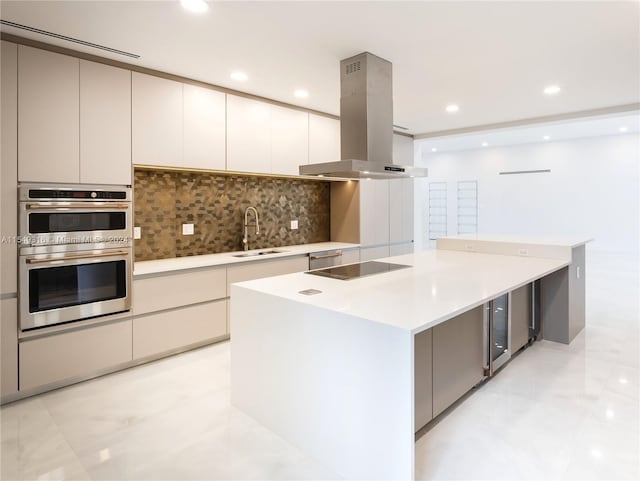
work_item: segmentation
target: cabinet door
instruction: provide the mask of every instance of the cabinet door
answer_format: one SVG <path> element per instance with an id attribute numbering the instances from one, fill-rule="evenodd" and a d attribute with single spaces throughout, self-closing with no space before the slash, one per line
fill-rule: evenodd
<path id="1" fill-rule="evenodd" d="M 17 45 L 2 40 L 0 61 L 1 89 L 0 103 L 2 107 L 1 112 L 1 140 L 0 144 L 2 161 L 0 167 L 0 227 L 3 236 L 17 236 L 17 120 L 18 116 L 17 107 Z M 1 242 L 0 247 L 0 293 L 7 293 L 14 294 L 17 290 L 17 242 Z"/>
<path id="2" fill-rule="evenodd" d="M 413 197 L 413 179 L 394 179 L 389 181 L 389 229 L 390 243 L 405 242 L 414 240 Z"/>
<path id="3" fill-rule="evenodd" d="M 416 432 L 433 419 L 433 413 L 432 390 L 433 386 L 432 363 L 432 328 L 414 335 L 414 391 L 415 395 L 414 406 L 414 428 Z"/>
<path id="4" fill-rule="evenodd" d="M 19 180 L 23 182 L 50 182 L 79 183 L 79 59 L 21 45 L 18 48 L 18 124 Z"/>
<path id="5" fill-rule="evenodd" d="M 17 392 L 18 388 L 18 346 L 17 327 L 18 323 L 17 316 L 17 298 L 0 300 L 0 341 L 1 345 L 0 354 L 0 395 L 5 396 Z"/>
<path id="6" fill-rule="evenodd" d="M 132 76 L 132 160 L 133 164 L 164 166 L 173 167 L 182 163 L 183 155 L 183 84 L 173 81 L 139 73 L 133 71 Z"/>
<path id="7" fill-rule="evenodd" d="M 337 161 L 341 159 L 340 144 L 340 121 L 338 120 L 314 114 L 309 114 L 309 163 L 311 164 Z"/>
<path id="8" fill-rule="evenodd" d="M 515 290 L 511 294 L 511 352 L 515 353 L 528 342 L 529 334 L 529 328 L 531 316 L 531 283 Z"/>
<path id="9" fill-rule="evenodd" d="M 80 181 L 85 183 L 131 185 L 131 71 L 87 61 L 80 59 Z"/>
<path id="10" fill-rule="evenodd" d="M 432 328 L 433 334 L 433 416 L 437 416 L 482 380 L 484 374 L 483 363 L 483 306 L 479 306 Z"/>
<path id="11" fill-rule="evenodd" d="M 308 119 L 308 113 L 277 106 L 271 106 L 271 172 L 275 174 L 290 175 L 299 175 L 299 165 L 308 164 L 308 148 L 309 142 Z"/>
<path id="12" fill-rule="evenodd" d="M 224 93 L 205 88 L 185 84 L 183 87 L 184 91 L 184 157 L 177 165 L 184 167 L 213 170 L 225 170 L 226 166 L 226 122 L 225 117 L 226 101 Z"/>
<path id="13" fill-rule="evenodd" d="M 363 262 L 383 258 L 390 257 L 390 248 L 387 244 L 383 246 L 364 248 L 360 248 L 360 261 Z"/>
<path id="14" fill-rule="evenodd" d="M 239 172 L 271 173 L 271 148 L 270 105 L 263 102 L 231 95 L 227 95 L 227 170 Z"/>
<path id="15" fill-rule="evenodd" d="M 389 244 L 389 180 L 362 180 L 359 185 L 360 191 L 360 244 L 363 246 L 369 246 Z"/>

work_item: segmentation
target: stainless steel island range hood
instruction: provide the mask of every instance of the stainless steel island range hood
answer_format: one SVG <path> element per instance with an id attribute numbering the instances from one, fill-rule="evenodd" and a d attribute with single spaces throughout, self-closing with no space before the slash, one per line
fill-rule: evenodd
<path id="1" fill-rule="evenodd" d="M 301 175 L 333 177 L 353 179 L 367 178 L 380 179 L 388 179 L 408 177 L 427 177 L 427 169 L 393 164 L 393 113 L 392 90 L 392 63 L 367 52 L 341 61 L 341 88 L 340 111 L 341 133 L 341 161 L 302 165 L 298 169 Z"/>

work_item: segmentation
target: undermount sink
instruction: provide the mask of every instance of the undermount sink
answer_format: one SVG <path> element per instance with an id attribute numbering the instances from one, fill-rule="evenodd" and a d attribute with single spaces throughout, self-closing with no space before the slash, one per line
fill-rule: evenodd
<path id="1" fill-rule="evenodd" d="M 233 257 L 243 258 L 248 257 L 254 257 L 272 254 L 282 253 L 287 251 L 275 250 L 266 250 L 268 251 L 250 252 L 239 254 L 234 254 Z"/>

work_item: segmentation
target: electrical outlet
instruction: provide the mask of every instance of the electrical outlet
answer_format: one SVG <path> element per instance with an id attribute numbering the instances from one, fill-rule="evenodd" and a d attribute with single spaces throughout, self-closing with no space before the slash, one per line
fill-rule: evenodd
<path id="1" fill-rule="evenodd" d="M 182 234 L 185 235 L 193 235 L 194 233 L 194 224 L 182 224 Z"/>
<path id="2" fill-rule="evenodd" d="M 298 220 L 291 220 L 290 225 L 291 230 L 297 230 L 298 228 Z"/>
<path id="3" fill-rule="evenodd" d="M 467 251 L 474 251 L 475 249 L 474 245 L 472 244 L 466 244 L 466 246 L 465 246 Z"/>
<path id="4" fill-rule="evenodd" d="M 523 248 L 518 250 L 518 254 L 521 256 L 528 256 L 528 249 L 525 249 Z"/>
<path id="5" fill-rule="evenodd" d="M 141 227 L 135 226 L 134 225 L 133 234 L 134 239 L 141 239 Z"/>

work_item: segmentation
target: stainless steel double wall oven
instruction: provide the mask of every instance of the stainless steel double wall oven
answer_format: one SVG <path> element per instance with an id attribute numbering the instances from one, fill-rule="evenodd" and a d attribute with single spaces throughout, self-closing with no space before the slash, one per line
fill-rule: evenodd
<path id="1" fill-rule="evenodd" d="M 82 185 L 65 186 L 35 184 L 19 186 L 19 220 L 20 224 L 19 275 L 20 323 L 22 331 L 126 311 L 131 308 L 132 240 L 132 209 L 131 188 L 122 186 L 104 186 Z"/>

